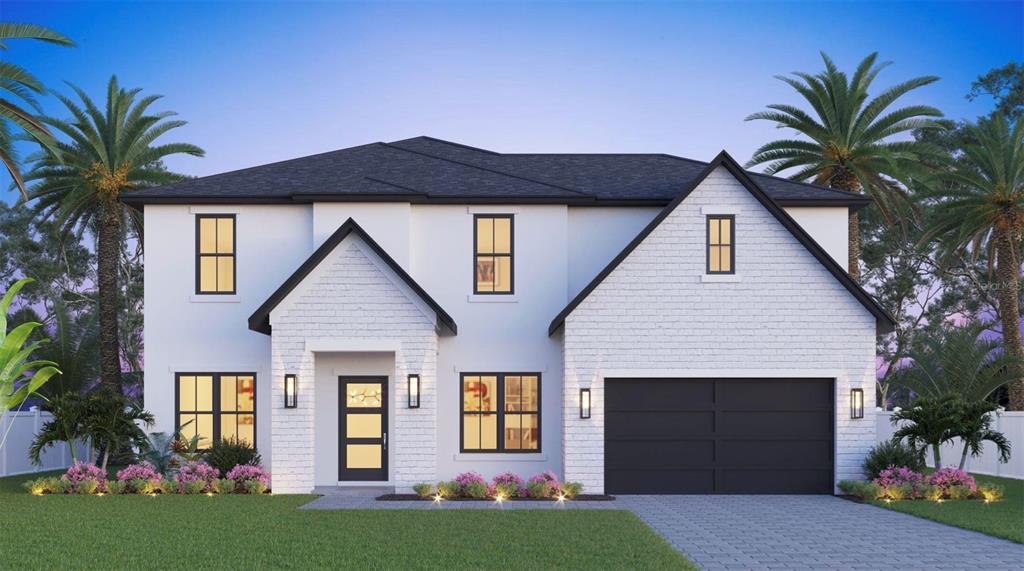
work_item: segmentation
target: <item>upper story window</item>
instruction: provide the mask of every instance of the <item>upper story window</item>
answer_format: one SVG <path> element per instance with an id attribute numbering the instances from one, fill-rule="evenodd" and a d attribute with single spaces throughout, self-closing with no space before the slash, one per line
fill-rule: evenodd
<path id="1" fill-rule="evenodd" d="M 196 215 L 196 294 L 236 294 L 235 239 L 235 215 Z"/>
<path id="2" fill-rule="evenodd" d="M 461 452 L 490 452 L 523 453 L 540 451 L 540 374 L 491 373 L 467 373 L 462 375 L 462 414 Z"/>
<path id="3" fill-rule="evenodd" d="M 512 294 L 514 290 L 513 215 L 480 214 L 474 216 L 474 294 Z"/>
<path id="4" fill-rule="evenodd" d="M 735 274 L 735 215 L 709 215 L 707 219 L 707 265 L 706 270 L 708 274 Z"/>

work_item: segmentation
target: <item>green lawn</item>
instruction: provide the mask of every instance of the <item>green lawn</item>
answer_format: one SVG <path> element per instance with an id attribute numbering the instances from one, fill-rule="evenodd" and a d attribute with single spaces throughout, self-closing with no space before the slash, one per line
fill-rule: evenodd
<path id="1" fill-rule="evenodd" d="M 595 510 L 536 511 L 414 510 L 311 511 L 297 510 L 313 496 L 30 496 L 19 487 L 25 477 L 0 478 L 0 537 L 6 546 L 0 550 L 0 567 L 63 568 L 371 568 L 404 569 L 449 568 L 508 569 L 594 568 L 697 569 L 629 511 Z"/>
<path id="2" fill-rule="evenodd" d="M 878 506 L 955 526 L 980 532 L 993 536 L 1007 539 L 1019 543 L 1024 543 L 1024 480 L 1009 479 L 974 474 L 978 483 L 986 482 L 1001 485 L 1005 490 L 1005 496 L 1002 501 L 986 504 L 981 501 L 947 501 L 940 504 L 929 501 L 904 501 L 887 504 L 883 502 L 873 502 Z"/>

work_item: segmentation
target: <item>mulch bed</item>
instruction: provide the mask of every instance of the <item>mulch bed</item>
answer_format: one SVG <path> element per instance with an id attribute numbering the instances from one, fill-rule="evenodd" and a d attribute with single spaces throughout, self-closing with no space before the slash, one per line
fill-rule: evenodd
<path id="1" fill-rule="evenodd" d="M 433 502 L 433 498 L 422 498 L 415 494 L 384 494 L 375 499 L 379 501 L 410 501 Z M 609 495 L 587 494 L 582 494 L 571 500 L 566 500 L 571 502 L 584 501 L 613 501 L 616 497 Z M 494 498 L 445 498 L 444 502 L 495 502 Z M 519 498 L 510 498 L 502 501 L 509 502 L 554 502 L 557 500 L 549 499 Z"/>

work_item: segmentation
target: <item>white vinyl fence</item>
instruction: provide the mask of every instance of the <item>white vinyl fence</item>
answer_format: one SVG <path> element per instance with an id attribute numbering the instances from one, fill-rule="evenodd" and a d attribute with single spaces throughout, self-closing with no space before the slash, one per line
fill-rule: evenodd
<path id="1" fill-rule="evenodd" d="M 28 450 L 36 434 L 44 423 L 52 419 L 52 414 L 43 412 L 34 407 L 31 411 L 9 412 L 0 419 L 0 439 L 7 433 L 7 439 L 0 451 L 0 477 L 66 468 L 71 464 L 71 455 L 67 445 L 63 442 L 58 443 L 44 451 L 41 457 L 42 463 L 39 467 L 34 465 L 28 459 Z M 86 460 L 87 447 L 79 442 L 77 449 L 78 459 Z"/>
<path id="2" fill-rule="evenodd" d="M 1024 479 L 1024 411 L 1005 412 L 996 413 L 992 423 L 992 429 L 1003 433 L 1012 445 L 1010 461 L 1005 464 L 999 463 L 996 448 L 991 442 L 983 442 L 983 454 L 975 458 L 969 456 L 964 468 L 970 472 L 1019 479 Z M 963 449 L 961 441 L 957 439 L 945 445 L 939 450 L 943 466 L 958 467 Z M 878 410 L 876 416 L 877 441 L 881 442 L 889 439 L 896 429 L 890 421 L 891 412 Z M 926 455 L 927 465 L 933 467 L 933 453 L 929 450 Z"/>

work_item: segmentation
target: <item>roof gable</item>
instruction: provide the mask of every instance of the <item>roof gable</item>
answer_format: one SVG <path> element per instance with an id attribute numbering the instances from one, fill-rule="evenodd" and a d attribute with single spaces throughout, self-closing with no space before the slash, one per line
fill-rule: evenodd
<path id="1" fill-rule="evenodd" d="M 457 335 L 457 325 L 451 316 L 360 226 L 351 217 L 330 236 L 298 268 L 248 319 L 249 330 L 271 335 L 270 314 L 320 263 L 324 261 L 337 246 L 347 237 L 353 234 L 359 237 L 388 267 L 413 292 L 435 313 L 438 325 L 453 335 Z"/>
<path id="2" fill-rule="evenodd" d="M 552 321 L 549 327 L 549 335 L 553 334 L 563 325 L 565 320 L 655 229 L 718 167 L 723 167 L 784 227 L 846 289 L 876 318 L 876 331 L 883 334 L 892 331 L 896 321 L 874 298 L 852 279 L 849 275 L 801 226 L 774 201 L 770 198 L 760 186 L 724 150 L 693 180 L 634 238 L 626 246 L 592 281 L 586 285 Z"/>

